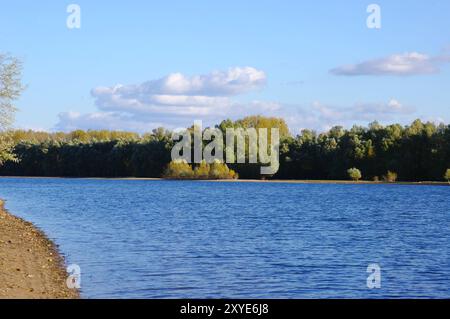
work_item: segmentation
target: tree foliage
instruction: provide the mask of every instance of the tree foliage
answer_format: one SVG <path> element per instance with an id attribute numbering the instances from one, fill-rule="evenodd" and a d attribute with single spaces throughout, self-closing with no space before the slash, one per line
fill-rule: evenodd
<path id="1" fill-rule="evenodd" d="M 20 95 L 23 89 L 21 82 L 21 76 L 22 66 L 21 62 L 17 59 L 8 55 L 0 53 L 0 131 L 3 132 L 8 129 L 13 122 L 16 109 L 13 103 Z M 13 141 L 8 133 L 3 133 L 0 137 L 0 166 L 7 161 L 15 161 L 16 159 L 12 151 L 14 147 Z"/>
<path id="2" fill-rule="evenodd" d="M 450 169 L 447 169 L 445 174 L 444 177 L 450 184 Z"/>
<path id="3" fill-rule="evenodd" d="M 233 170 L 229 169 L 226 164 L 217 160 L 210 164 L 206 163 L 204 160 L 199 164 L 197 166 L 188 164 L 185 160 L 174 160 L 169 163 L 165 171 L 163 177 L 171 179 L 194 179 L 205 180 L 212 179 L 210 180 L 229 179 L 237 179 L 237 174 Z"/>
<path id="4" fill-rule="evenodd" d="M 397 174 L 397 179 L 403 181 L 442 181 L 444 172 L 450 167 L 450 126 L 442 124 L 424 123 L 418 120 L 407 126 L 396 124 L 383 126 L 375 122 L 366 127 L 356 126 L 350 129 L 336 127 L 320 134 L 310 130 L 303 130 L 297 137 L 286 134 L 280 136 L 280 169 L 272 178 L 279 179 L 348 179 L 347 168 L 358 167 L 365 179 L 372 180 L 382 176 L 392 180 L 393 174 L 387 174 L 388 171 Z M 0 170 L 0 174 L 7 175 L 98 177 L 161 177 L 171 160 L 170 152 L 174 144 L 169 131 L 160 128 L 143 135 L 127 132 L 105 131 L 77 131 L 69 133 L 50 133 L 18 130 L 7 132 L 14 146 L 14 151 L 21 163 L 7 162 Z M 228 168 L 233 170 L 242 178 L 260 178 L 260 164 L 249 164 L 227 164 Z M 192 168 L 197 178 L 209 176 L 210 169 L 204 163 Z M 222 130 L 231 127 L 240 127 L 244 121 L 236 121 L 226 120 L 217 125 Z M 256 125 L 262 121 L 245 121 L 245 126 Z M 6 133 L 0 134 L 0 138 L 4 138 Z"/>
<path id="5" fill-rule="evenodd" d="M 359 169 L 355 168 L 351 168 L 347 170 L 348 176 L 354 181 L 359 181 L 362 177 L 361 171 Z"/>
<path id="6" fill-rule="evenodd" d="M 398 177 L 398 174 L 394 172 L 390 171 L 388 171 L 386 175 L 383 177 L 384 181 L 391 183 L 396 182 Z"/>

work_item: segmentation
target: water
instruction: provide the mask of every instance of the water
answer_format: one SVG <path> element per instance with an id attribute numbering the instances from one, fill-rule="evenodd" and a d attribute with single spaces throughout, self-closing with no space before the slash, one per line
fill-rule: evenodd
<path id="1" fill-rule="evenodd" d="M 47 179 L 0 178 L 0 197 L 7 200 L 7 207 L 11 212 L 32 222 L 45 231 L 59 246 L 69 264 L 78 264 L 81 268 L 82 296 L 86 298 L 346 298 L 415 297 L 450 298 L 450 188 L 431 186 L 289 184 L 267 183 L 226 183 L 159 181 Z M 381 289 L 367 289 L 367 265 L 377 263 L 381 268 Z"/>

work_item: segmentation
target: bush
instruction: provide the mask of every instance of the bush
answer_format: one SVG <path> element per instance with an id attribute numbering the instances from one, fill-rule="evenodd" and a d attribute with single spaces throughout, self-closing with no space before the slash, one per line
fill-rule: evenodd
<path id="1" fill-rule="evenodd" d="M 210 166 L 211 165 L 207 164 L 205 160 L 202 160 L 202 161 L 199 166 L 195 168 L 194 173 L 196 179 L 207 179 L 209 178 Z"/>
<path id="2" fill-rule="evenodd" d="M 384 176 L 383 177 L 383 178 L 385 182 L 389 182 L 392 183 L 397 181 L 398 175 L 398 174 L 394 172 L 388 171 L 386 175 Z"/>
<path id="3" fill-rule="evenodd" d="M 347 170 L 348 176 L 354 181 L 359 181 L 362 177 L 361 171 L 359 169 L 355 168 L 349 168 L 351 169 Z"/>
<path id="4" fill-rule="evenodd" d="M 450 184 L 450 169 L 447 169 L 446 173 L 445 173 L 444 177 Z"/>
<path id="5" fill-rule="evenodd" d="M 196 179 L 200 180 L 215 179 L 237 179 L 238 177 L 235 171 L 229 169 L 226 164 L 216 160 L 211 164 L 205 163 L 207 162 L 203 160 L 198 166 L 193 169 L 185 160 L 177 160 L 169 163 L 169 164 L 163 176 L 164 178 L 173 179 Z"/>
<path id="6" fill-rule="evenodd" d="M 175 179 L 192 179 L 194 176 L 194 171 L 193 171 L 191 166 L 184 160 L 176 160 L 170 162 L 164 174 L 165 179 L 166 178 Z"/>
<path id="7" fill-rule="evenodd" d="M 209 178 L 210 179 L 236 179 L 237 175 L 233 170 L 229 169 L 227 165 L 217 160 L 216 160 L 210 165 Z"/>

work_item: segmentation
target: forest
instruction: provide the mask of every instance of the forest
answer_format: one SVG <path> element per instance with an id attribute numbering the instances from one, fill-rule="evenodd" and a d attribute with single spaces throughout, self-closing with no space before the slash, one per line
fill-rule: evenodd
<path id="1" fill-rule="evenodd" d="M 349 179 L 349 171 L 354 174 L 353 168 L 359 170 L 358 179 L 378 181 L 442 181 L 450 179 L 449 173 L 450 163 L 450 125 L 427 123 L 417 120 L 406 126 L 395 124 L 384 126 L 376 122 L 370 123 L 367 127 L 355 126 L 348 130 L 337 125 L 326 132 L 319 133 L 311 130 L 303 130 L 297 135 L 291 134 L 284 120 L 280 118 L 268 118 L 260 116 L 252 116 L 236 121 L 226 120 L 217 125 L 224 133 L 227 127 L 255 128 L 276 127 L 280 129 L 280 169 L 274 176 L 260 176 L 259 164 L 228 164 L 230 175 L 248 179 L 297 179 L 320 180 L 342 180 Z M 145 134 L 126 132 L 99 130 L 48 133 L 22 130 L 12 130 L 0 133 L 0 139 L 7 140 L 14 145 L 13 150 L 15 159 L 7 161 L 0 167 L 0 176 L 91 177 L 163 177 L 171 161 L 171 150 L 175 142 L 171 138 L 171 132 L 162 127 Z"/>

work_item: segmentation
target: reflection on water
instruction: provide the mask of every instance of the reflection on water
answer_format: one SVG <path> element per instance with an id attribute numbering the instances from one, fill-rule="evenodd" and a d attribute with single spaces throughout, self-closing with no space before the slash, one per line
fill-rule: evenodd
<path id="1" fill-rule="evenodd" d="M 0 197 L 7 200 L 7 208 L 13 213 L 35 223 L 59 244 L 69 263 L 81 265 L 82 295 L 88 298 L 202 298 L 304 298 L 329 297 L 368 298 L 391 297 L 450 297 L 450 187 L 383 185 L 352 185 L 186 182 L 162 181 L 45 179 L 0 178 Z M 367 266 L 373 263 L 381 265 L 382 288 L 371 290 L 366 287 Z"/>

